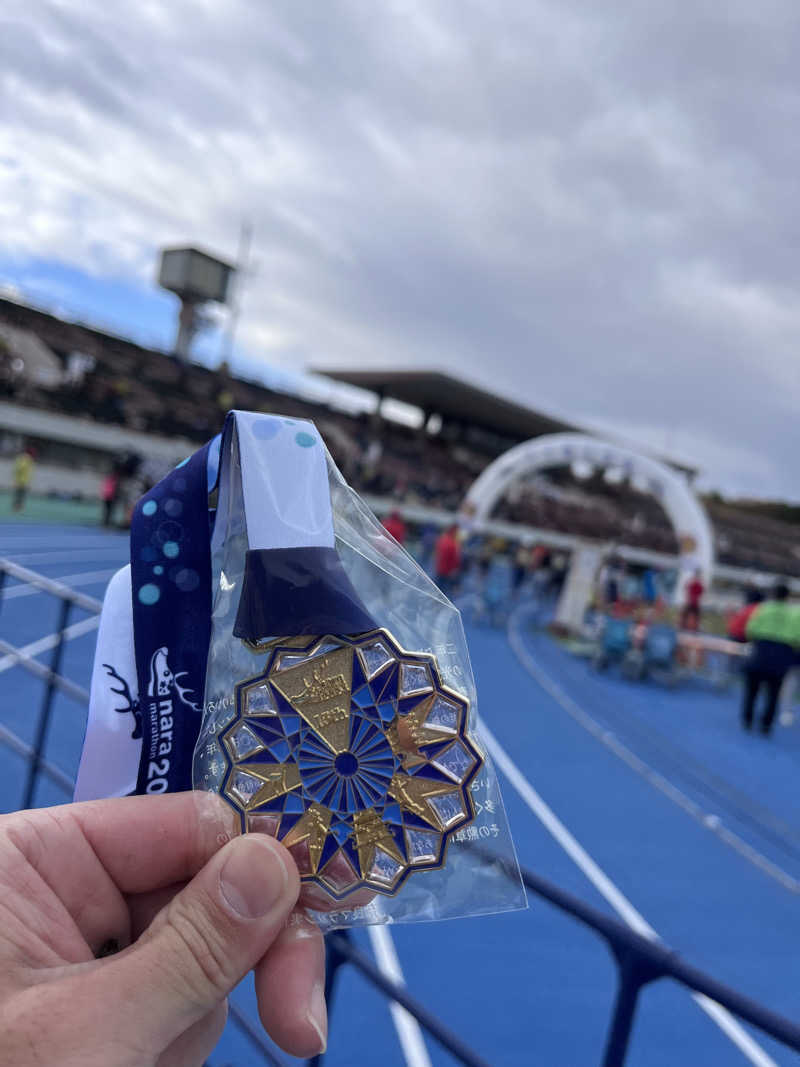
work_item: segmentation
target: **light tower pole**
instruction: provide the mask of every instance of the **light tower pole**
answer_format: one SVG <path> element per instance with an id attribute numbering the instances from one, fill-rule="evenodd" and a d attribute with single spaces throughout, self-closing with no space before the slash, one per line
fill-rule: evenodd
<path id="1" fill-rule="evenodd" d="M 193 247 L 165 249 L 162 253 L 158 280 L 160 285 L 177 296 L 181 302 L 174 351 L 175 357 L 184 362 L 189 360 L 193 338 L 207 324 L 202 310 L 207 303 L 227 303 L 231 278 L 237 268 L 217 257 Z"/>

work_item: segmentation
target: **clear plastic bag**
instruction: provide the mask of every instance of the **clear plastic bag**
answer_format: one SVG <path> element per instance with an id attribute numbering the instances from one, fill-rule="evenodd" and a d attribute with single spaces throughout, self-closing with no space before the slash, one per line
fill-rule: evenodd
<path id="1" fill-rule="evenodd" d="M 496 776 L 478 732 L 476 693 L 460 614 L 345 482 L 325 450 L 328 496 L 338 560 L 374 625 L 366 634 L 261 634 L 257 645 L 234 636 L 249 544 L 240 455 L 241 427 L 223 442 L 223 480 L 212 543 L 212 624 L 203 719 L 194 759 L 194 788 L 217 791 L 239 812 L 243 830 L 269 832 L 284 842 L 295 857 L 304 884 L 300 903 L 323 929 L 379 923 L 434 920 L 525 908 L 526 900 Z M 307 521 L 309 541 L 319 532 L 320 514 L 307 504 L 307 487 L 270 470 L 268 449 L 256 453 L 262 490 L 280 499 L 282 515 L 302 542 Z M 311 424 L 282 421 L 294 434 Z M 248 472 L 248 493 L 252 491 L 253 471 Z"/>

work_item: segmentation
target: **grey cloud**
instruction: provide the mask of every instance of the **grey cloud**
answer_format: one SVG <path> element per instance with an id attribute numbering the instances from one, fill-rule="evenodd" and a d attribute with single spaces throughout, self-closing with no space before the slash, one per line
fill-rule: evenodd
<path id="1" fill-rule="evenodd" d="M 240 354 L 250 368 L 264 358 L 286 364 L 359 363 L 442 366 L 564 415 L 617 427 L 661 448 L 666 438 L 706 469 L 711 484 L 798 497 L 794 477 L 800 312 L 795 312 L 800 221 L 795 205 L 800 146 L 793 134 L 800 106 L 800 12 L 791 0 L 673 5 L 642 1 L 617 5 L 529 0 L 492 5 L 475 0 L 395 1 L 377 6 L 358 0 L 145 4 L 123 11 L 97 2 L 75 7 L 35 0 L 16 14 L 0 81 L 18 119 L 0 153 L 18 164 L 0 172 L 0 198 L 36 207 L 34 227 L 3 221 L 16 256 L 43 253 L 102 272 L 111 262 L 143 278 L 157 243 L 192 237 L 229 253 L 240 217 L 253 219 L 260 268 L 245 292 L 242 336 L 269 340 Z M 47 94 L 74 100 L 76 110 L 47 117 Z"/>

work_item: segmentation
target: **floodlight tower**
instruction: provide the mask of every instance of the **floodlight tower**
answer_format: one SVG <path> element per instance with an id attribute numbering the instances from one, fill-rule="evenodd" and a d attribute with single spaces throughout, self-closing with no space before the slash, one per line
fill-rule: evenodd
<path id="1" fill-rule="evenodd" d="M 162 250 L 158 281 L 160 286 L 176 294 L 181 302 L 174 348 L 175 357 L 183 361 L 188 361 L 193 337 L 207 324 L 202 308 L 210 302 L 227 303 L 231 278 L 237 269 L 223 260 L 193 247 L 182 247 Z"/>

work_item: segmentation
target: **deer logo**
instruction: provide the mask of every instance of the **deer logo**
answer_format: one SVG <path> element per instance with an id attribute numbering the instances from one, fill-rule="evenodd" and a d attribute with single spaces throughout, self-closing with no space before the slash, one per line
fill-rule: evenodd
<path id="1" fill-rule="evenodd" d="M 180 679 L 186 676 L 187 672 L 173 673 L 168 662 L 168 649 L 162 645 L 151 657 L 146 697 L 147 708 L 163 700 L 176 698 L 188 708 L 196 712 L 200 711 L 199 705 L 191 700 L 192 690 L 180 684 Z M 125 706 L 114 709 L 121 714 L 132 713 L 134 720 L 134 728 L 130 737 L 137 739 L 142 737 L 142 702 L 140 698 L 134 698 L 126 681 L 110 664 L 102 664 L 111 679 L 120 683 L 121 688 L 111 686 L 111 691 L 118 694 L 126 701 Z"/>

